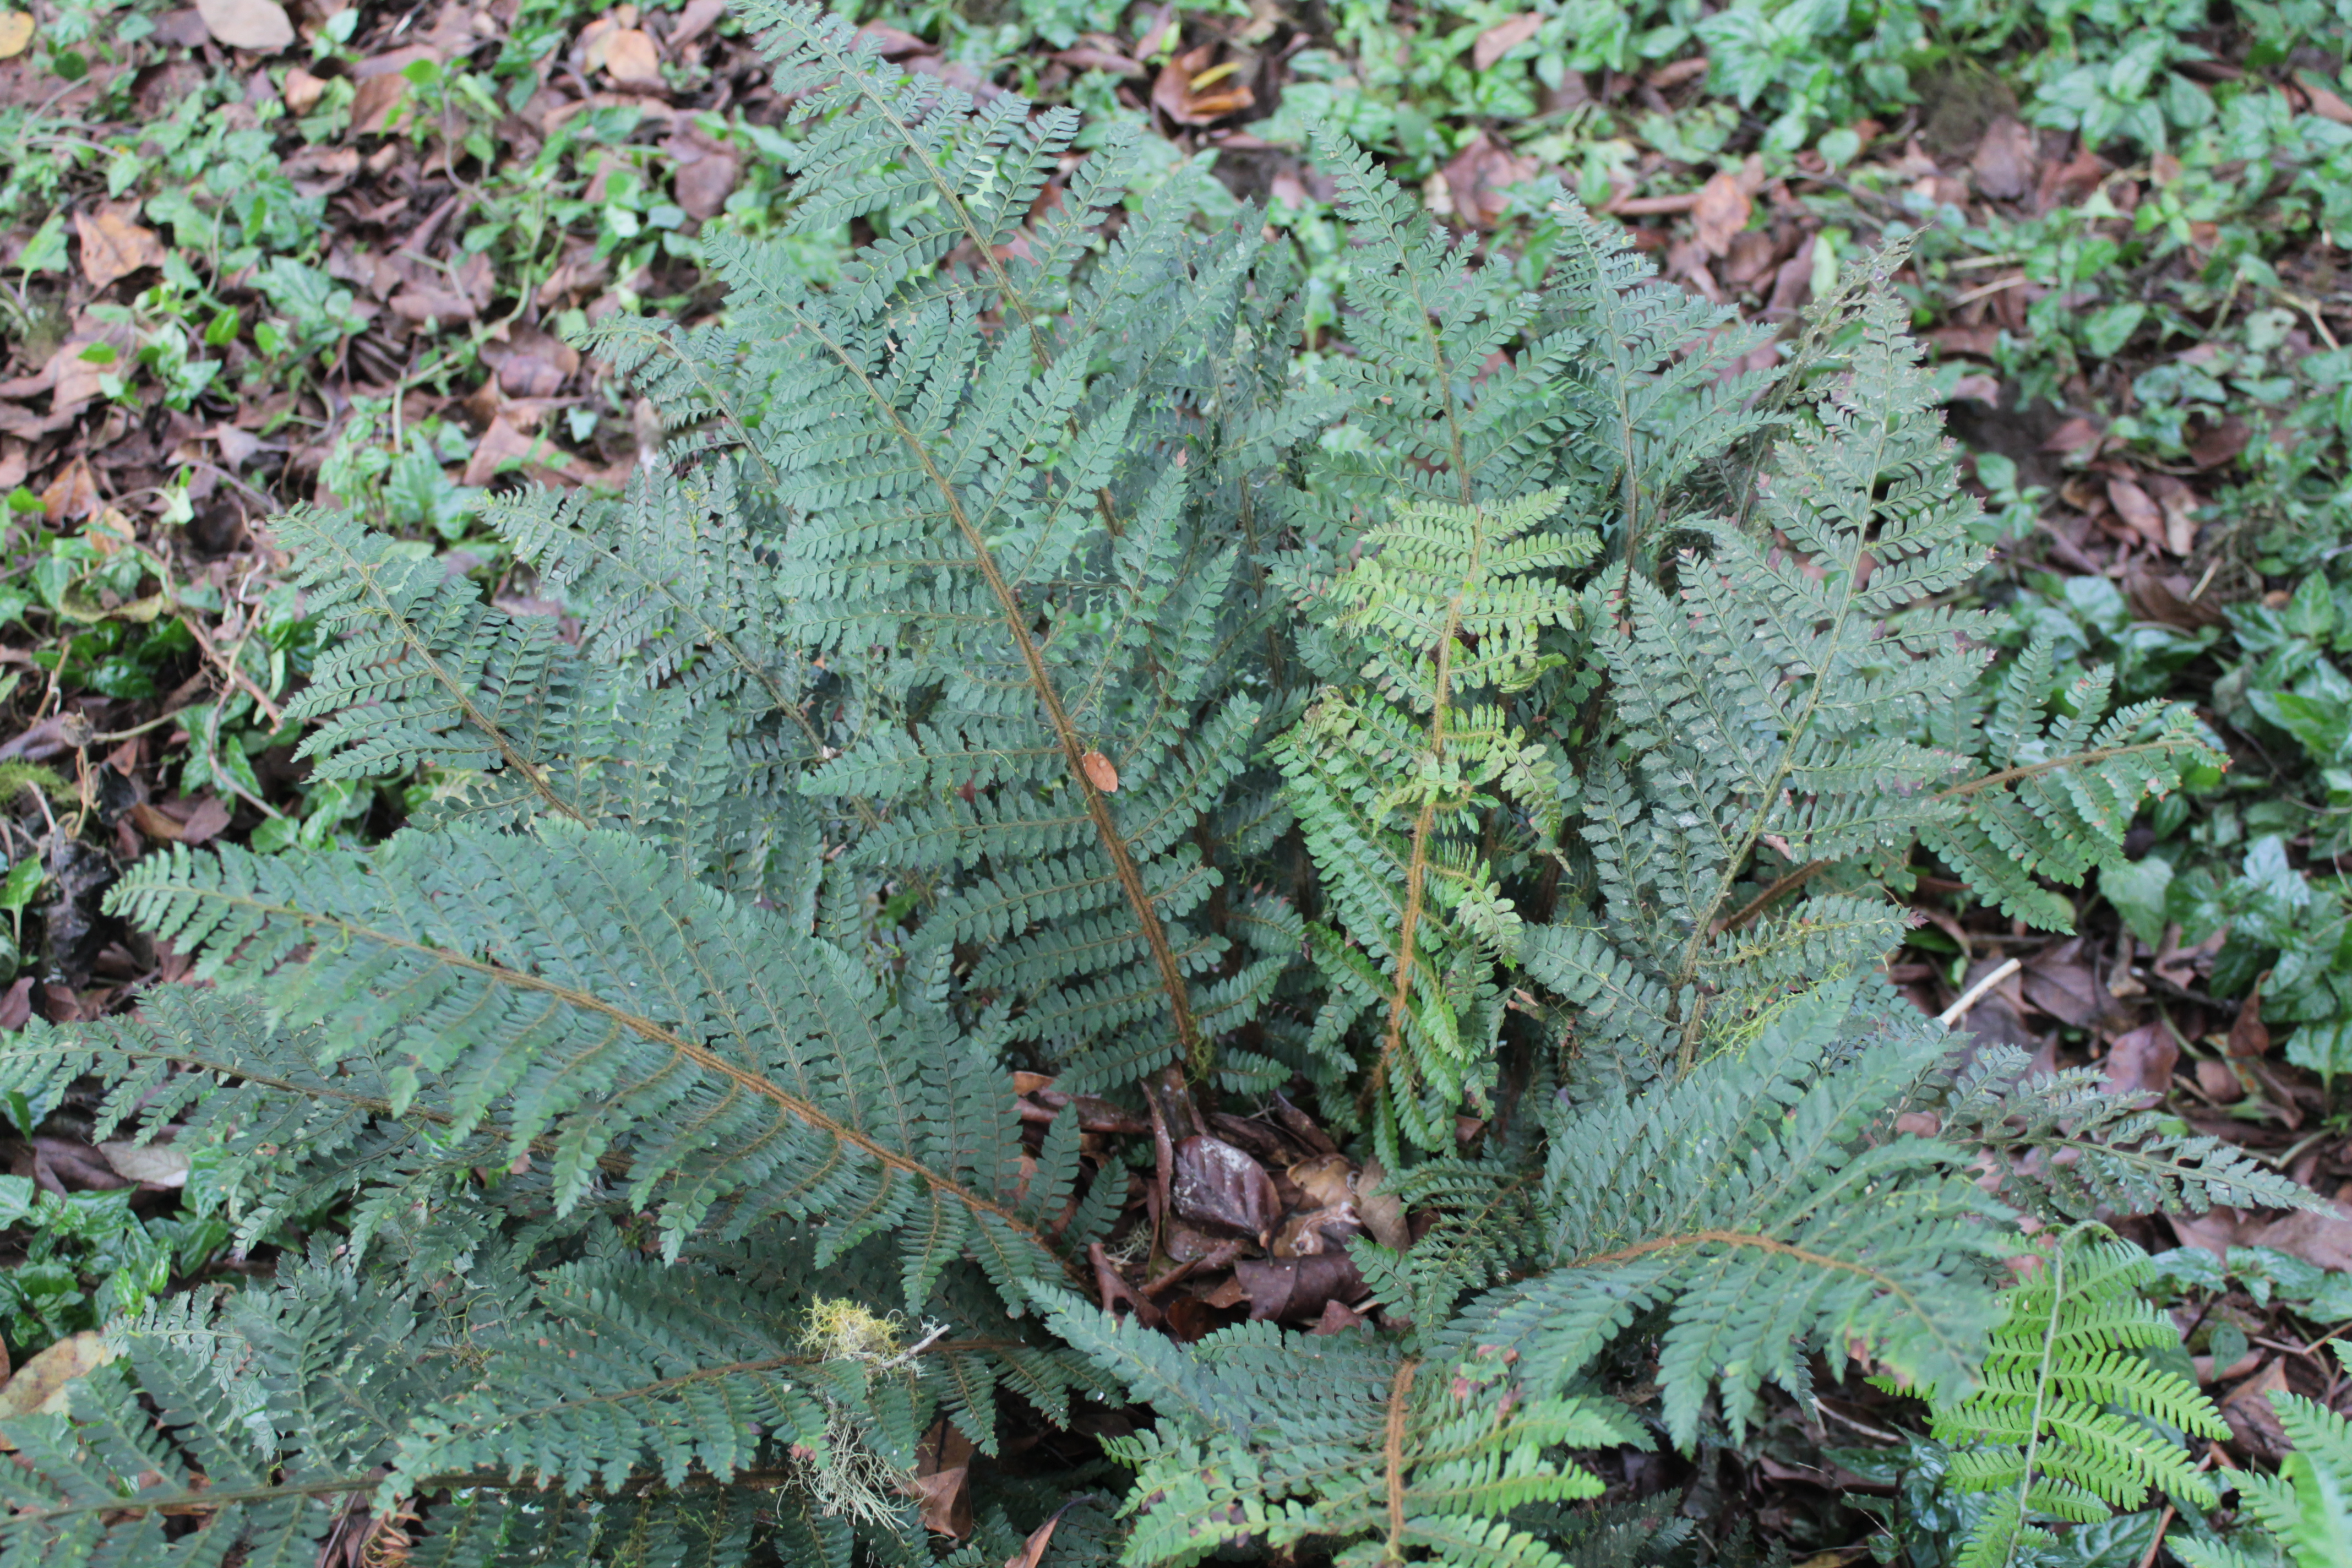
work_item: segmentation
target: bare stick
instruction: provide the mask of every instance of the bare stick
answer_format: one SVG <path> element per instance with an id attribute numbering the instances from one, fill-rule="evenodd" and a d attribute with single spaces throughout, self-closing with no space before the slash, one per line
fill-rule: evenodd
<path id="1" fill-rule="evenodd" d="M 2021 961 L 2011 956 L 1968 988 L 1963 994 L 1937 1017 L 1938 1023 L 1948 1027 L 1962 1020 L 1969 1010 L 1984 994 L 2021 968 Z"/>

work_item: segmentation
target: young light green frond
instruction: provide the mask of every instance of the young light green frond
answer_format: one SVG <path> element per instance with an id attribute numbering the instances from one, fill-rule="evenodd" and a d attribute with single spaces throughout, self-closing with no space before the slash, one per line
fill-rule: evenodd
<path id="1" fill-rule="evenodd" d="M 2271 1393 L 2270 1399 L 2292 1447 L 2275 1477 L 2247 1471 L 2233 1473 L 2241 1504 L 2270 1538 L 2268 1543 L 2297 1568 L 2329 1568 L 2352 1560 L 2352 1422 L 2316 1402 L 2282 1390 Z M 2178 1550 L 2192 1568 L 2251 1568 L 2255 1560 L 2251 1554 L 2196 1542 L 2182 1542 Z"/>
<path id="2" fill-rule="evenodd" d="M 1338 920 L 1317 953 L 1350 1005 L 1344 1014 L 1328 1009 L 1317 1041 L 1335 1064 L 1349 1042 L 1369 1058 L 1370 1124 L 1383 1161 L 1400 1163 L 1400 1142 L 1434 1152 L 1450 1144 L 1455 1108 L 1484 1101 L 1503 1009 L 1494 966 L 1517 951 L 1522 923 L 1477 847 L 1486 819 L 1506 805 L 1530 816 L 1539 840 L 1556 836 L 1565 782 L 1551 756 L 1496 706 L 1473 701 L 1478 692 L 1523 689 L 1540 669 L 1544 632 L 1573 619 L 1577 602 L 1555 574 L 1590 558 L 1591 536 L 1536 533 L 1559 504 L 1557 493 L 1538 492 L 1496 507 L 1415 501 L 1365 536 L 1366 555 L 1312 601 L 1338 658 L 1356 665 L 1380 695 L 1328 688 L 1271 752 Z"/>
<path id="3" fill-rule="evenodd" d="M 2140 1347 L 2178 1342 L 2175 1329 L 2138 1294 L 2155 1270 L 2144 1253 L 2125 1242 L 2099 1239 L 2084 1227 L 2063 1234 L 2003 1296 L 2004 1316 L 1991 1336 L 1979 1389 L 1936 1412 L 1932 1429 L 1938 1441 L 1962 1446 L 1951 1461 L 1947 1483 L 1962 1491 L 2002 1491 L 2005 1501 L 1981 1520 L 1965 1549 L 1969 1562 L 2013 1563 L 2060 1524 L 2098 1522 L 2113 1510 L 2138 1508 L 2153 1488 L 2210 1507 L 2215 1493 L 2174 1438 L 2150 1422 L 2204 1437 L 2225 1440 L 2230 1430 L 2209 1398 L 2189 1381 L 2136 1354 Z"/>

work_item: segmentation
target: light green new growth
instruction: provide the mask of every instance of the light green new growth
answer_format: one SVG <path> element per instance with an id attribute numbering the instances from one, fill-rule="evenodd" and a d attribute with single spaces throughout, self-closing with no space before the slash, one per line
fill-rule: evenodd
<path id="1" fill-rule="evenodd" d="M 2241 1470 L 2233 1476 L 2242 1510 L 2295 1568 L 2337 1568 L 2352 1560 L 2352 1422 L 2313 1400 L 2278 1389 L 2269 1396 L 2292 1448 L 2275 1477 Z M 2182 1541 L 2173 1548 L 2191 1568 L 2255 1568 L 2261 1559 L 2233 1547 L 2208 1542 Z"/>
<path id="2" fill-rule="evenodd" d="M 2207 1509 L 2217 1495 L 2170 1431 L 2222 1441 L 2231 1435 L 2212 1403 L 2192 1382 L 2137 1354 L 2141 1347 L 2178 1343 L 2177 1331 L 2138 1292 L 2155 1268 L 2139 1248 L 2077 1230 L 2062 1236 L 2005 1297 L 2006 1315 L 1990 1335 L 1977 1391 L 1936 1415 L 1933 1435 L 1955 1448 L 1946 1479 L 1956 1490 L 1996 1493 L 1994 1506 L 1974 1529 L 1958 1561 L 1958 1568 L 2004 1568 L 2054 1546 L 2050 1522 L 2092 1523 L 2144 1503 L 2151 1488 Z"/>
<path id="3" fill-rule="evenodd" d="M 1572 622 L 1576 604 L 1556 575 L 1591 558 L 1594 536 L 1537 533 L 1560 503 L 1557 492 L 1539 492 L 1492 510 L 1419 501 L 1364 537 L 1365 558 L 1329 584 L 1300 585 L 1305 605 L 1369 689 L 1328 686 L 1272 751 L 1336 920 L 1308 927 L 1319 967 L 1330 987 L 1309 1045 L 1328 1060 L 1332 1103 L 1347 1106 L 1345 1085 L 1360 1073 L 1381 1158 L 1398 1166 L 1397 1133 L 1424 1151 L 1451 1145 L 1454 1107 L 1487 1102 L 1503 1008 L 1495 966 L 1517 954 L 1520 921 L 1497 883 L 1481 825 L 1505 812 L 1528 819 L 1539 844 L 1555 842 L 1570 783 L 1559 760 L 1512 722 L 1498 699 L 1524 691 L 1559 657 L 1543 653 L 1542 632 Z M 1349 1048 L 1360 1026 L 1362 1064 Z"/>

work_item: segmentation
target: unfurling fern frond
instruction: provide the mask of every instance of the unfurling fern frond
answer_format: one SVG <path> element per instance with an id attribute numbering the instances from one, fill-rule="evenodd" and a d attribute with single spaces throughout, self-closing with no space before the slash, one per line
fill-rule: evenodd
<path id="1" fill-rule="evenodd" d="M 2154 1267 L 2138 1248 L 2077 1230 L 2064 1234 L 2034 1259 L 2031 1272 L 2005 1294 L 2006 1313 L 1990 1337 L 1979 1390 L 1935 1416 L 1935 1437 L 1955 1447 L 1946 1482 L 1956 1489 L 1998 1494 L 1958 1559 L 1961 1568 L 1997 1568 L 2053 1544 L 2052 1525 L 2097 1523 L 2116 1510 L 2139 1507 L 2152 1488 L 2210 1508 L 2214 1489 L 2183 1451 L 2179 1433 L 2226 1440 L 2230 1428 L 2196 1384 L 2137 1354 L 2142 1347 L 2177 1342 L 2176 1329 L 2138 1294 Z"/>
<path id="2" fill-rule="evenodd" d="M 1592 536 L 1539 532 L 1560 498 L 1544 491 L 1500 507 L 1419 502 L 1365 537 L 1366 558 L 1308 600 L 1332 643 L 1325 657 L 1372 689 L 1328 688 L 1273 751 L 1335 918 L 1311 933 L 1317 958 L 1332 988 L 1314 1028 L 1334 1104 L 1346 1105 L 1345 1084 L 1361 1069 L 1381 1158 L 1399 1163 L 1398 1137 L 1431 1151 L 1450 1145 L 1455 1108 L 1486 1100 L 1503 1010 L 1495 965 L 1517 952 L 1519 921 L 1496 879 L 1480 825 L 1503 809 L 1527 814 L 1539 841 L 1555 839 L 1570 781 L 1553 754 L 1511 723 L 1495 699 L 1526 688 L 1543 668 L 1542 633 L 1573 616 L 1574 597 L 1549 577 L 1590 559 Z"/>

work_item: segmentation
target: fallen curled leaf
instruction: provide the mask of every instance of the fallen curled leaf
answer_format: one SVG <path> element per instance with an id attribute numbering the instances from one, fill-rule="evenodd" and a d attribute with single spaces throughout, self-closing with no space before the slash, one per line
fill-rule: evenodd
<path id="1" fill-rule="evenodd" d="M 182 822 L 180 842 L 193 847 L 203 844 L 216 837 L 228 826 L 231 819 L 231 808 L 218 796 L 207 795 L 198 799 Z"/>
<path id="2" fill-rule="evenodd" d="M 737 161 L 726 153 L 709 152 L 690 163 L 680 164 L 673 177 L 674 195 L 679 207 L 694 219 L 707 220 L 719 215 L 735 188 L 738 177 Z"/>
<path id="3" fill-rule="evenodd" d="M 1089 783 L 1097 790 L 1105 794 L 1114 794 L 1119 786 L 1119 777 L 1117 768 L 1100 751 L 1090 748 L 1081 754 L 1080 763 Z"/>
<path id="4" fill-rule="evenodd" d="M 80 246 L 82 271 L 92 287 L 102 288 L 143 268 L 161 266 L 164 250 L 154 232 L 132 221 L 138 204 L 125 203 L 103 205 L 93 213 L 76 213 L 74 221 Z"/>
<path id="5" fill-rule="evenodd" d="M 1534 37 L 1543 25 L 1544 17 L 1539 12 L 1528 12 L 1489 26 L 1479 34 L 1473 46 L 1473 62 L 1475 69 L 1482 72 L 1488 70 L 1512 49 Z"/>
<path id="6" fill-rule="evenodd" d="M 2311 113 L 2338 125 L 2352 126 L 2352 104 L 2324 85 L 2316 73 L 2307 70 L 2298 73 L 2297 83 L 2308 97 Z"/>
<path id="7" fill-rule="evenodd" d="M 2063 421 L 2041 445 L 2043 451 L 2065 454 L 2080 461 L 2090 461 L 2105 443 L 2105 433 L 2103 427 L 2078 415 Z"/>
<path id="8" fill-rule="evenodd" d="M 877 44 L 883 59 L 896 62 L 918 54 L 932 52 L 932 46 L 919 37 L 901 29 L 879 24 L 869 24 L 858 29 L 856 38 L 861 43 L 870 41 Z"/>
<path id="9" fill-rule="evenodd" d="M 2232 1104 L 2245 1098 L 2246 1089 L 2228 1063 L 2211 1058 L 2203 1058 L 2195 1063 L 2195 1075 L 2200 1089 L 2214 1103 L 2223 1105 Z"/>
<path id="10" fill-rule="evenodd" d="M 1993 121 L 1985 131 L 1969 165 L 1978 193 L 1994 200 L 2008 201 L 2021 197 L 2035 187 L 2039 177 L 2038 146 L 2033 132 L 2013 117 L 2005 116 Z"/>
<path id="11" fill-rule="evenodd" d="M 307 114 L 315 109 L 324 95 L 327 83 L 326 79 L 314 76 L 298 67 L 289 69 L 281 87 L 281 99 L 289 111 L 298 115 Z"/>
<path id="12" fill-rule="evenodd" d="M 2294 1256 L 2330 1271 L 2352 1270 L 2352 1215 L 2341 1205 L 2334 1205 L 2327 1212 L 2298 1211 L 2260 1225 L 2238 1229 L 2230 1245 L 2267 1247 Z M 2196 1245 L 2210 1245 L 2201 1238 Z"/>
<path id="13" fill-rule="evenodd" d="M 2105 489 L 2108 500 L 2126 526 L 2152 551 L 2164 549 L 2166 542 L 2166 531 L 2163 515 L 2155 501 L 2143 488 L 2129 479 L 2108 479 Z"/>
<path id="14" fill-rule="evenodd" d="M 1363 1280 L 1351 1257 L 1342 1250 L 1282 1260 L 1245 1260 L 1234 1264 L 1234 1276 L 1247 1295 L 1252 1321 L 1310 1321 L 1319 1319 L 1328 1302 L 1349 1300 L 1362 1294 Z"/>
<path id="15" fill-rule="evenodd" d="M 1175 57 L 1161 68 L 1153 84 L 1152 102 L 1177 124 L 1204 125 L 1255 104 L 1255 93 L 1240 75 L 1241 60 L 1229 60 L 1220 67 L 1210 64 L 1219 46 L 1206 43 Z"/>
<path id="16" fill-rule="evenodd" d="M 23 53 L 29 45 L 35 32 L 35 20 L 27 12 L 0 11 L 0 59 L 12 58 Z"/>
<path id="17" fill-rule="evenodd" d="M 1514 153 L 1481 131 L 1442 168 L 1442 178 L 1454 216 L 1480 228 L 1495 228 L 1509 208 L 1509 188 L 1533 179 L 1540 167 L 1535 159 Z"/>
<path id="18" fill-rule="evenodd" d="M 70 1384 L 117 1358 L 117 1352 L 106 1346 L 102 1333 L 86 1330 L 52 1344 L 18 1368 L 0 1390 L 0 1418 L 63 1414 Z"/>
<path id="19" fill-rule="evenodd" d="M 16 980 L 0 997 L 0 1030 L 12 1032 L 21 1028 L 31 1016 L 31 993 L 35 976 L 28 974 Z"/>
<path id="20" fill-rule="evenodd" d="M 2137 618 L 2191 631 L 2227 624 L 2224 614 L 2210 602 L 2191 597 L 2195 587 L 2185 574 L 2158 575 L 2137 562 L 2126 573 L 2124 584 L 2126 599 Z"/>
<path id="21" fill-rule="evenodd" d="M 181 840 L 182 825 L 149 803 L 138 802 L 130 808 L 129 816 L 137 830 L 150 839 L 175 843 Z"/>
<path id="22" fill-rule="evenodd" d="M 604 68 L 614 84 L 642 90 L 659 92 L 666 85 L 660 70 L 658 51 L 650 35 L 636 27 L 614 29 L 604 40 Z"/>
<path id="23" fill-rule="evenodd" d="M 1195 1224 L 1261 1238 L 1272 1229 L 1281 1209 L 1273 1183 L 1262 1166 L 1246 1152 L 1220 1140 L 1198 1134 L 1185 1139 L 1176 1149 L 1171 1201 L 1175 1214 Z"/>
<path id="24" fill-rule="evenodd" d="M 1117 50 L 1082 44 L 1055 53 L 1053 58 L 1077 70 L 1106 70 L 1131 79 L 1139 79 L 1150 74 L 1148 68 Z"/>
<path id="25" fill-rule="evenodd" d="M 1328 1154 L 1292 1163 L 1284 1173 L 1305 1194 L 1306 1205 L 1314 1208 L 1352 1203 L 1354 1193 L 1350 1181 L 1351 1168 L 1345 1156 Z"/>
<path id="26" fill-rule="evenodd" d="M 1305 1258 L 1341 1249 L 1349 1239 L 1363 1234 L 1363 1226 L 1351 1202 L 1344 1202 L 1296 1213 L 1284 1222 L 1268 1247 L 1275 1258 Z"/>
<path id="27" fill-rule="evenodd" d="M 2238 1444 L 2250 1453 L 2275 1460 L 2292 1447 L 2269 1395 L 2288 1388 L 2284 1359 L 2274 1359 L 2220 1400 L 2220 1412 Z"/>
<path id="28" fill-rule="evenodd" d="M 2021 978 L 2023 997 L 2032 1006 L 2071 1026 L 2086 1027 L 2105 1015 L 2114 1003 L 2090 970 L 2074 957 L 2082 946 L 2078 938 L 2044 951 L 2028 963 Z"/>
<path id="29" fill-rule="evenodd" d="M 1339 1300 L 1334 1299 L 1326 1301 L 1321 1314 L 1314 1326 L 1307 1331 L 1310 1335 L 1322 1336 L 1331 1335 L 1361 1326 L 1370 1320 Z"/>
<path id="30" fill-rule="evenodd" d="M 1378 1160 L 1366 1160 L 1356 1183 L 1356 1209 L 1367 1231 L 1382 1246 L 1400 1252 L 1410 1247 L 1412 1238 L 1403 1204 L 1385 1188 L 1387 1177 L 1383 1167 Z"/>
<path id="31" fill-rule="evenodd" d="M 1066 1503 L 1030 1534 L 1021 1550 L 1006 1560 L 1004 1568 L 1040 1568 L 1047 1547 L 1061 1517 L 1074 1502 Z"/>
<path id="32" fill-rule="evenodd" d="M 2179 1046 L 2165 1025 L 2157 1022 L 2119 1035 L 2110 1045 L 2104 1069 L 2111 1089 L 2123 1094 L 2162 1093 L 2169 1088 L 2179 1052 Z"/>
<path id="33" fill-rule="evenodd" d="M 931 1532 L 960 1540 L 969 1537 L 973 1528 L 969 1462 L 975 1447 L 952 1423 L 941 1419 L 919 1446 L 919 1459 L 914 1485 L 920 1522 Z"/>
<path id="34" fill-rule="evenodd" d="M 1727 255 L 1733 237 L 1745 228 L 1752 213 L 1753 203 L 1735 175 L 1727 172 L 1715 174 L 1701 188 L 1693 214 L 1698 242 L 1709 255 L 1719 258 Z"/>
<path id="35" fill-rule="evenodd" d="M 547 441 L 524 435 L 503 418 L 494 418 L 478 440 L 464 471 L 461 483 L 478 487 L 488 483 L 508 461 L 520 461 L 528 468 L 542 470 L 556 479 L 578 482 L 570 456 Z"/>
<path id="36" fill-rule="evenodd" d="M 296 42 L 296 32 L 284 7 L 274 0 L 196 0 L 196 8 L 213 39 L 230 47 L 267 53 L 285 49 Z"/>
<path id="37" fill-rule="evenodd" d="M 44 517 L 53 523 L 70 518 L 89 518 L 100 509 L 94 478 L 86 459 L 76 458 L 63 468 L 40 495 Z"/>
<path id="38" fill-rule="evenodd" d="M 171 1145 L 154 1142 L 109 1142 L 98 1145 L 99 1152 L 117 1174 L 147 1187 L 165 1189 L 184 1187 L 193 1168 L 188 1156 Z"/>
<path id="39" fill-rule="evenodd" d="M 2262 990 L 2271 974 L 2268 970 L 2258 975 L 2240 1006 L 2229 1034 L 2226 1049 L 2231 1058 L 2238 1059 L 2256 1058 L 2267 1055 L 2271 1045 L 2271 1036 L 2260 1015 Z"/>
<path id="40" fill-rule="evenodd" d="M 2188 451 L 2191 460 L 2200 468 L 2219 468 L 2231 462 L 2244 451 L 2251 441 L 2252 430 L 2245 421 L 2235 415 L 2228 415 L 2217 424 L 2205 428 L 2200 419 L 2192 419 L 2189 428 L 2193 432 Z"/>

